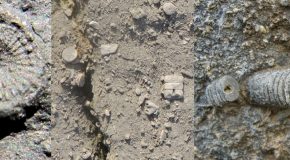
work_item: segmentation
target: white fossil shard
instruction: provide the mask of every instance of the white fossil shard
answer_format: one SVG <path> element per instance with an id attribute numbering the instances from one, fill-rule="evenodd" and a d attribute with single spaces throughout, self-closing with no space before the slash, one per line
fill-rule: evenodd
<path id="1" fill-rule="evenodd" d="M 183 76 L 179 75 L 168 75 L 163 77 L 164 84 L 162 88 L 162 95 L 163 95 L 165 99 L 171 100 L 182 99 L 183 97 L 183 87 L 184 89 L 183 80 Z"/>

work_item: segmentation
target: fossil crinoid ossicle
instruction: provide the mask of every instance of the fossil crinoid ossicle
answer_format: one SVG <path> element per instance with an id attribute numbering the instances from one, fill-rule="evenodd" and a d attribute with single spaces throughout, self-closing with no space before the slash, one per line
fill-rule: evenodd
<path id="1" fill-rule="evenodd" d="M 252 103 L 255 104 L 263 106 L 285 107 L 290 107 L 290 67 L 289 69 L 285 69 L 281 70 L 264 72 L 258 73 L 249 78 L 248 84 L 249 96 Z"/>
<path id="2" fill-rule="evenodd" d="M 39 94 L 43 88 L 44 84 L 45 84 L 44 73 L 45 64 L 42 58 L 42 54 L 39 45 L 43 45 L 41 41 L 34 34 L 30 25 L 21 14 L 7 4 L 0 2 L 0 117 L 4 117 L 14 115 L 21 115 L 24 106 L 28 106 Z"/>

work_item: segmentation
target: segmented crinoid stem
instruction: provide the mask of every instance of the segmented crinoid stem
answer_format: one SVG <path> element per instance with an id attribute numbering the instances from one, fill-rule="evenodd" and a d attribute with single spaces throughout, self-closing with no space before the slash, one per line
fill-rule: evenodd
<path id="1" fill-rule="evenodd" d="M 264 106 L 285 107 L 290 107 L 290 67 L 289 69 L 279 70 L 278 71 L 262 72 L 254 75 L 249 78 L 248 82 L 248 86 L 249 96 L 251 103 L 258 105 Z"/>
<path id="2" fill-rule="evenodd" d="M 0 117 L 7 116 L 21 112 L 22 108 L 21 107 L 30 103 L 39 92 L 43 86 L 44 82 L 43 76 L 44 72 L 44 68 L 45 64 L 40 55 L 41 55 L 38 48 L 39 41 L 35 39 L 34 34 L 29 24 L 21 14 L 5 3 L 1 2 L 0 5 Z"/>
<path id="3" fill-rule="evenodd" d="M 240 88 L 238 82 L 233 77 L 229 76 L 224 76 L 219 79 L 214 81 L 210 84 L 207 86 L 205 96 L 206 94 L 206 99 L 208 104 L 212 106 L 222 106 L 227 103 L 236 101 L 239 97 Z"/>

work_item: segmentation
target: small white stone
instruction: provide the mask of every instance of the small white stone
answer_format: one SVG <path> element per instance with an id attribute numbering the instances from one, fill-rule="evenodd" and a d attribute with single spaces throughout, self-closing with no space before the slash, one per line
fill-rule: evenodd
<path id="1" fill-rule="evenodd" d="M 167 129 L 171 129 L 171 123 L 167 122 L 164 124 L 165 129 L 166 128 Z"/>
<path id="2" fill-rule="evenodd" d="M 146 101 L 145 103 L 146 105 L 145 106 L 145 110 L 144 110 L 146 115 L 150 115 L 149 116 L 157 112 L 159 108 L 159 106 L 158 106 L 154 103 L 150 101 Z"/>
<path id="3" fill-rule="evenodd" d="M 85 74 L 84 73 L 80 73 L 76 75 L 75 80 L 75 84 L 79 87 L 83 87 L 85 84 Z"/>
<path id="4" fill-rule="evenodd" d="M 89 21 L 89 26 L 95 29 L 99 29 L 100 28 L 100 24 L 99 23 L 95 21 L 91 21 L 90 23 Z"/>
<path id="5" fill-rule="evenodd" d="M 156 4 L 160 3 L 160 0 L 154 0 L 152 1 L 155 5 Z"/>
<path id="6" fill-rule="evenodd" d="M 73 46 L 71 46 L 63 50 L 62 55 L 63 60 L 68 63 L 72 63 L 76 61 L 78 57 L 78 53 L 75 47 Z"/>
<path id="7" fill-rule="evenodd" d="M 147 148 L 148 147 L 148 143 L 145 142 L 145 140 L 141 140 L 141 147 L 143 148 Z"/>
<path id="8" fill-rule="evenodd" d="M 107 109 L 106 109 L 104 113 L 105 113 L 105 116 L 110 117 L 111 115 L 111 111 Z"/>
<path id="9" fill-rule="evenodd" d="M 177 13 L 177 7 L 173 4 L 169 2 L 165 2 L 167 3 L 164 3 L 163 7 L 163 11 L 164 11 L 166 15 L 172 15 L 176 13 Z"/>
<path id="10" fill-rule="evenodd" d="M 87 100 L 86 99 L 84 106 L 89 107 L 91 106 L 91 101 Z"/>
<path id="11" fill-rule="evenodd" d="M 167 134 L 165 130 L 162 130 L 160 134 L 159 139 L 160 143 L 163 143 L 167 137 Z"/>
<path id="12" fill-rule="evenodd" d="M 125 140 L 128 141 L 131 139 L 131 135 L 128 133 L 126 134 L 125 135 Z"/>
<path id="13" fill-rule="evenodd" d="M 139 8 L 133 8 L 129 10 L 131 11 L 130 12 L 133 18 L 137 20 L 143 18 L 147 17 L 146 16 L 146 14 L 143 9 Z"/>
<path id="14" fill-rule="evenodd" d="M 101 44 L 100 50 L 102 55 L 104 56 L 108 56 L 108 55 L 116 53 L 119 47 L 119 45 L 117 44 L 103 44 L 102 46 Z"/>
<path id="15" fill-rule="evenodd" d="M 290 0 L 280 0 L 280 5 L 285 7 L 290 6 Z"/>
<path id="16" fill-rule="evenodd" d="M 140 88 L 136 88 L 135 91 L 136 95 L 139 96 L 140 96 L 142 92 Z"/>

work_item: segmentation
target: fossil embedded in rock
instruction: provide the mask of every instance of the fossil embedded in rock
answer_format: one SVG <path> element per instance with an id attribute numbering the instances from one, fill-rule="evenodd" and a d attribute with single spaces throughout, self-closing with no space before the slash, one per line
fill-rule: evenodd
<path id="1" fill-rule="evenodd" d="M 254 75 L 249 78 L 248 82 L 248 86 L 249 96 L 251 103 L 264 106 L 286 107 L 290 107 L 290 69 L 284 69 L 286 70 L 272 71 L 259 73 Z"/>
<path id="2" fill-rule="evenodd" d="M 212 82 L 212 83 L 207 86 L 206 91 L 206 97 L 207 103 L 213 106 L 221 106 L 229 102 L 232 102 L 238 100 L 239 96 L 239 92 L 240 90 L 238 82 L 232 77 L 230 76 L 225 76 L 221 78 Z"/>
<path id="3" fill-rule="evenodd" d="M 9 116 L 13 114 L 19 114 L 22 110 L 22 106 L 29 105 L 34 98 L 39 94 L 42 89 L 44 85 L 44 70 L 45 64 L 39 51 L 38 45 L 42 42 L 35 36 L 28 22 L 16 11 L 7 4 L 3 2 L 0 6 L 0 76 L 0 117 L 4 117 Z"/>

